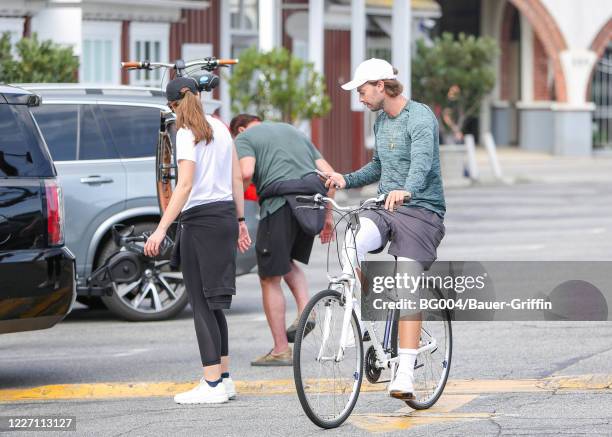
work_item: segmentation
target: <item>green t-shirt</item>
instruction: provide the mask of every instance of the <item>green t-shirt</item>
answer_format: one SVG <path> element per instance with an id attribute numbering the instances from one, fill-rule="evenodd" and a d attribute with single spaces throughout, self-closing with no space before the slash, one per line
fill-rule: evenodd
<path id="1" fill-rule="evenodd" d="M 315 161 L 321 158 L 321 154 L 304 134 L 290 124 L 275 122 L 264 122 L 249 128 L 235 138 L 235 143 L 239 159 L 246 157 L 254 157 L 256 161 L 254 173 L 252 180 L 259 194 L 266 186 L 273 182 L 300 178 L 316 169 Z M 262 219 L 280 208 L 285 204 L 285 199 L 281 197 L 273 197 L 262 201 L 260 215 Z"/>

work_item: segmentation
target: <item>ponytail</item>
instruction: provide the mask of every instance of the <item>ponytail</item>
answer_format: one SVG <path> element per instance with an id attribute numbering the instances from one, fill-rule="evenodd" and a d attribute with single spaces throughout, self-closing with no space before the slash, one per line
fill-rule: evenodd
<path id="1" fill-rule="evenodd" d="M 183 88 L 181 91 L 184 97 L 175 103 L 175 110 L 177 117 L 177 128 L 187 128 L 191 130 L 195 138 L 196 143 L 203 141 L 208 145 L 213 139 L 213 131 L 211 126 L 206 119 L 201 101 L 197 95 L 192 92 L 187 88 Z"/>

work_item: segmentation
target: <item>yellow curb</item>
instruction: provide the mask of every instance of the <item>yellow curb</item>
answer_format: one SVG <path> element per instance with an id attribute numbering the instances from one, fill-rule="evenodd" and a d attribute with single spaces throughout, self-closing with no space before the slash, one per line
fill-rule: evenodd
<path id="1" fill-rule="evenodd" d="M 136 382 L 132 383 L 119 382 L 111 383 L 67 384 L 51 385 L 28 388 L 0 389 L 0 403 L 30 400 L 58 400 L 103 399 L 146 397 L 170 397 L 177 393 L 189 390 L 196 385 L 192 382 Z M 471 394 L 525 392 L 547 392 L 561 390 L 612 390 L 612 375 L 604 374 L 592 374 L 538 379 L 500 380 L 450 380 L 445 389 L 445 394 Z M 239 395 L 271 395 L 294 394 L 295 388 L 293 379 L 275 380 L 235 381 Z M 327 380 L 309 381 L 309 385 L 316 385 L 317 391 L 332 392 L 333 381 Z M 372 385 L 364 381 L 361 392 L 379 392 L 385 390 L 385 384 Z M 347 387 L 352 386 L 352 381 L 347 381 Z"/>

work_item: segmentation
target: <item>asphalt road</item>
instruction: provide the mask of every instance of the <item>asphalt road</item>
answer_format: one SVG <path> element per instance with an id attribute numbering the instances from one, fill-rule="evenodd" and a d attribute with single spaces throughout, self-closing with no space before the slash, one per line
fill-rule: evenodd
<path id="1" fill-rule="evenodd" d="M 271 339 L 262 310 L 257 277 L 252 273 L 238 279 L 238 294 L 228 315 L 233 376 L 245 390 L 238 400 L 219 406 L 178 406 L 172 402 L 172 386 L 196 381 L 200 377 L 199 357 L 189 308 L 176 319 L 164 322 L 134 323 L 119 321 L 106 312 L 77 307 L 66 320 L 52 330 L 4 335 L 0 339 L 0 418 L 12 415 L 75 415 L 78 435 L 319 435 L 323 433 L 306 418 L 289 383 L 293 376 L 291 368 L 253 368 L 248 363 L 271 348 Z M 439 403 L 431 411 L 415 412 L 381 392 L 363 392 L 352 417 L 341 427 L 324 435 L 369 435 L 373 433 L 423 435 L 612 435 L 612 324 L 603 322 L 463 322 L 454 324 L 454 353 L 449 386 Z M 441 260 L 560 260 L 569 261 L 612 260 L 612 177 L 593 183 L 576 182 L 532 183 L 449 189 L 445 237 L 438 253 Z M 307 272 L 312 292 L 326 287 L 325 248 L 317 245 Z M 133 390 L 136 385 L 143 391 L 139 398 L 112 397 L 122 390 Z M 288 294 L 288 324 L 292 321 L 296 310 Z M 113 383 L 101 390 L 96 384 Z M 38 389 L 52 384 L 60 387 Z"/>

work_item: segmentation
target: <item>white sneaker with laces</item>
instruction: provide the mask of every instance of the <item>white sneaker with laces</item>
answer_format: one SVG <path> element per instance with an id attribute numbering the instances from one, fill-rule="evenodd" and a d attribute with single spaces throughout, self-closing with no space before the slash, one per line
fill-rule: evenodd
<path id="1" fill-rule="evenodd" d="M 388 391 L 390 396 L 398 399 L 405 400 L 409 400 L 414 398 L 413 373 L 401 368 L 396 371 L 395 376 L 391 382 L 388 387 Z"/>
<path id="2" fill-rule="evenodd" d="M 211 404 L 224 403 L 229 400 L 224 383 L 220 383 L 215 387 L 211 387 L 203 377 L 197 386 L 186 392 L 175 395 L 174 401 L 179 404 Z"/>
<path id="3" fill-rule="evenodd" d="M 235 384 L 231 378 L 232 377 L 227 377 L 229 378 L 223 378 L 222 382 L 225 387 L 228 397 L 231 400 L 236 398 L 236 388 Z"/>

